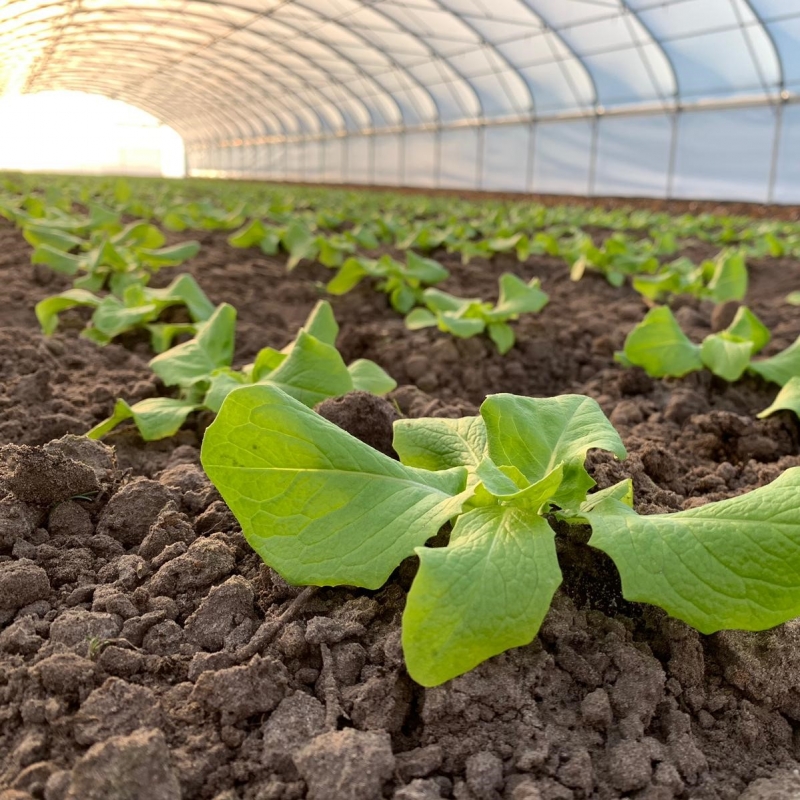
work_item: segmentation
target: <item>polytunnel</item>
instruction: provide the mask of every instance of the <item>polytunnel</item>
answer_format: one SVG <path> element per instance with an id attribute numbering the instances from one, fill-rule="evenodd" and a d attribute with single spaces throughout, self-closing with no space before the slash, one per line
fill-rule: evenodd
<path id="1" fill-rule="evenodd" d="M 0 93 L 71 89 L 102 94 L 137 106 L 175 129 L 185 140 L 189 173 L 194 175 L 551 193 L 733 199 L 785 203 L 800 202 L 800 5 L 792 0 L 226 0 L 6 0 L 0 11 Z"/>

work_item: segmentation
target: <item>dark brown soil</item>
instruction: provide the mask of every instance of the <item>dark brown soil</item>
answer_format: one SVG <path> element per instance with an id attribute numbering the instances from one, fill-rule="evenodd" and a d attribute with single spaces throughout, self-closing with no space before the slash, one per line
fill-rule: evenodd
<path id="1" fill-rule="evenodd" d="M 381 591 L 290 588 L 249 550 L 235 521 L 199 468 L 198 450 L 206 418 L 199 416 L 173 440 L 144 445 L 130 428 L 107 438 L 113 450 L 75 438 L 109 413 L 117 396 L 135 400 L 165 392 L 147 369 L 147 343 L 134 337 L 102 349 L 77 337 L 83 316 L 66 314 L 60 332 L 49 340 L 38 333 L 33 304 L 67 284 L 28 264 L 29 250 L 18 233 L 0 219 L 0 551 L 0 798 L 4 800 L 153 800 L 430 799 L 497 800 L 790 798 L 800 796 L 800 627 L 794 622 L 760 634 L 730 632 L 703 637 L 656 609 L 623 602 L 612 564 L 580 543 L 580 531 L 557 533 L 566 580 L 537 639 L 439 688 L 422 690 L 404 672 L 398 625 L 415 564 L 407 561 Z M 410 416 L 471 414 L 487 392 L 506 391 L 542 397 L 575 391 L 595 396 L 620 431 L 631 456 L 621 464 L 597 452 L 588 462 L 601 487 L 631 475 L 644 513 L 685 508 L 752 490 L 800 462 L 800 427 L 789 413 L 761 421 L 753 416 L 774 398 L 775 388 L 751 379 L 729 386 L 705 374 L 660 382 L 618 367 L 611 356 L 646 309 L 637 295 L 591 274 L 575 286 L 558 259 L 476 261 L 466 267 L 439 253 L 454 275 L 444 287 L 462 295 L 493 296 L 502 270 L 539 277 L 552 300 L 542 313 L 517 324 L 518 346 L 503 359 L 482 339 L 456 340 L 430 330 L 410 333 L 369 286 L 333 300 L 344 358 L 372 357 L 404 384 L 392 395 L 396 405 L 334 403 L 326 414 L 382 447 L 395 408 Z M 328 270 L 304 263 L 288 275 L 281 261 L 227 247 L 223 234 L 201 234 L 202 252 L 189 267 L 213 300 L 233 302 L 240 314 L 237 360 L 245 364 L 262 346 L 284 346 L 320 296 Z M 800 267 L 794 262 L 765 260 L 753 264 L 750 304 L 775 333 L 772 349 L 784 348 L 800 334 L 800 313 L 780 301 L 800 284 Z M 675 314 L 697 339 L 723 322 L 709 304 L 680 299 Z M 373 430 L 360 430 L 367 415 L 377 421 Z"/>

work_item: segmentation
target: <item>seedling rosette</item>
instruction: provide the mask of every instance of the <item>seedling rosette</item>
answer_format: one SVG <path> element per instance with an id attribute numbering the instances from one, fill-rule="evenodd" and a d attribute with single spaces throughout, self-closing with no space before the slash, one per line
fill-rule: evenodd
<path id="1" fill-rule="evenodd" d="M 539 279 L 535 278 L 526 283 L 512 273 L 504 273 L 499 280 L 499 298 L 495 306 L 478 298 L 461 298 L 434 288 L 426 289 L 422 295 L 423 308 L 415 308 L 406 317 L 405 324 L 411 330 L 434 326 L 459 338 L 469 338 L 487 332 L 500 354 L 506 354 L 515 344 L 515 334 L 508 322 L 517 320 L 522 313 L 537 313 L 548 303 L 548 295 L 541 290 Z"/>
<path id="2" fill-rule="evenodd" d="M 402 639 L 408 673 L 418 682 L 429 687 L 453 678 L 507 649 L 528 644 L 537 633 L 562 578 L 548 516 L 592 526 L 591 544 L 609 554 L 619 569 L 626 599 L 656 604 L 705 633 L 725 628 L 764 629 L 800 615 L 800 516 L 796 507 L 800 468 L 790 469 L 774 482 L 747 495 L 674 514 L 641 516 L 632 509 L 633 491 L 629 480 L 587 496 L 594 482 L 583 466 L 588 449 L 602 448 L 624 458 L 623 443 L 593 399 L 575 395 L 540 400 L 504 394 L 488 396 L 476 418 L 403 420 L 395 423 L 394 445 L 400 464 L 349 435 L 273 385 L 242 388 L 230 394 L 204 437 L 201 457 L 204 468 L 236 516 L 250 545 L 290 583 L 379 588 L 404 558 L 415 555 L 421 560 L 403 614 Z M 424 546 L 448 520 L 455 522 L 446 547 Z"/>
<path id="3" fill-rule="evenodd" d="M 328 398 L 340 396 L 357 389 L 383 395 L 397 385 L 384 370 L 372 361 L 359 359 L 346 366 L 335 346 L 339 328 L 329 304 L 322 300 L 315 307 L 293 341 L 280 351 L 267 347 L 258 352 L 255 362 L 237 371 L 231 367 L 234 355 L 236 310 L 228 304 L 220 305 L 192 339 L 158 355 L 150 361 L 150 367 L 166 386 L 178 388 L 178 398 L 150 398 L 131 405 L 121 399 L 117 401 L 112 415 L 88 432 L 89 438 L 101 438 L 125 420 L 132 419 L 146 442 L 173 436 L 193 411 L 204 410 L 217 412 L 230 391 L 243 386 L 266 385 L 278 387 L 294 398 L 310 407 Z"/>

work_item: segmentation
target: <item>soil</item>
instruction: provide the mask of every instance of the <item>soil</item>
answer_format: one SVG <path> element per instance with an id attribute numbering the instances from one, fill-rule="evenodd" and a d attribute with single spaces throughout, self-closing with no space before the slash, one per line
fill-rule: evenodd
<path id="1" fill-rule="evenodd" d="M 147 341 L 134 336 L 102 349 L 78 337 L 83 312 L 66 313 L 56 336 L 42 337 L 32 310 L 36 301 L 68 286 L 62 278 L 29 265 L 29 249 L 18 232 L 0 219 L 0 601 L 0 800 L 200 800 L 352 799 L 561 800 L 626 797 L 773 800 L 800 796 L 800 624 L 793 622 L 763 633 L 726 632 L 704 637 L 654 608 L 623 601 L 614 566 L 584 545 L 580 529 L 556 532 L 565 579 L 539 635 L 531 644 L 502 655 L 444 686 L 426 690 L 412 683 L 404 669 L 399 634 L 404 597 L 417 566 L 409 559 L 377 593 L 349 588 L 301 589 L 287 585 L 249 550 L 234 519 L 199 467 L 199 445 L 208 416 L 196 415 L 174 439 L 144 445 L 132 428 L 121 428 L 100 445 L 75 437 L 109 414 L 118 395 L 132 401 L 167 392 L 149 373 Z M 638 295 L 590 273 L 576 286 L 562 261 L 550 258 L 476 260 L 465 267 L 444 253 L 434 253 L 453 272 L 444 289 L 492 299 L 502 271 L 540 277 L 551 304 L 516 326 L 518 345 L 504 358 L 482 339 L 456 340 L 432 330 L 411 332 L 367 284 L 332 302 L 341 327 L 339 345 L 346 360 L 372 357 L 402 384 L 385 403 L 358 396 L 329 404 L 323 413 L 384 450 L 393 417 L 473 414 L 486 393 L 506 391 L 539 397 L 575 392 L 595 397 L 621 433 L 630 456 L 624 462 L 593 452 L 587 464 L 601 487 L 632 476 L 638 511 L 649 513 L 688 508 L 750 491 L 800 463 L 800 426 L 788 412 L 760 421 L 753 415 L 773 401 L 777 388 L 751 378 L 730 386 L 704 373 L 662 382 L 614 364 L 613 354 L 646 309 Z M 247 363 L 262 346 L 285 346 L 318 299 L 329 271 L 305 262 L 288 274 L 281 260 L 227 247 L 224 233 L 198 233 L 203 249 L 188 267 L 214 302 L 229 301 L 239 310 L 236 362 Z M 781 299 L 800 285 L 800 264 L 766 258 L 751 263 L 750 305 L 775 334 L 768 353 L 786 347 L 800 334 L 800 314 Z M 734 310 L 681 297 L 672 304 L 684 328 L 695 339 L 723 326 Z"/>

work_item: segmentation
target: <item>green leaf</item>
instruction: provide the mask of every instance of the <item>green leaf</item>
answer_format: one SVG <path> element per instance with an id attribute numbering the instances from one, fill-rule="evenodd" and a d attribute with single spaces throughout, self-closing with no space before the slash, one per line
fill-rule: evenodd
<path id="1" fill-rule="evenodd" d="M 149 362 L 151 368 L 167 386 L 176 385 L 187 387 L 201 380 L 208 379 L 214 370 L 231 364 L 233 356 L 235 331 L 236 310 L 228 304 L 221 304 L 207 322 L 203 324 L 196 337 L 157 356 Z"/>
<path id="2" fill-rule="evenodd" d="M 268 232 L 268 228 L 258 219 L 254 219 L 248 224 L 227 238 L 228 243 L 235 248 L 248 248 L 258 246 L 264 238 Z"/>
<path id="3" fill-rule="evenodd" d="M 85 243 L 83 239 L 47 225 L 24 225 L 23 230 L 23 236 L 28 243 L 35 247 L 45 246 L 58 251 L 67 252 L 80 248 Z"/>
<path id="4" fill-rule="evenodd" d="M 224 401 L 230 392 L 244 385 L 248 382 L 246 377 L 240 373 L 228 368 L 223 368 L 211 377 L 209 388 L 205 395 L 203 402 L 204 406 L 214 412 L 218 413 Z"/>
<path id="5" fill-rule="evenodd" d="M 228 396 L 215 422 L 207 429 L 200 454 L 203 467 L 241 524 L 245 537 L 264 561 L 278 571 L 289 583 L 323 585 L 347 584 L 375 589 L 383 584 L 400 561 L 409 556 L 462 508 L 466 475 L 464 468 L 435 473 L 409 468 L 367 446 L 274 387 L 262 385 L 238 389 Z"/>
<path id="6" fill-rule="evenodd" d="M 481 416 L 473 416 L 456 419 L 438 418 L 400 419 L 395 421 L 393 427 L 393 447 L 404 464 L 414 467 L 433 471 L 444 470 L 460 466 L 466 467 L 474 472 L 487 455 L 486 428 Z"/>
<path id="7" fill-rule="evenodd" d="M 449 275 L 448 270 L 436 261 L 432 259 L 422 257 L 410 250 L 406 252 L 406 262 L 405 271 L 408 276 L 416 279 L 423 284 L 436 284 L 446 279 Z"/>
<path id="8" fill-rule="evenodd" d="M 58 328 L 58 316 L 62 311 L 79 306 L 97 307 L 102 300 L 90 292 L 80 289 L 71 289 L 60 294 L 46 298 L 35 305 L 35 313 L 44 334 L 51 335 Z"/>
<path id="9" fill-rule="evenodd" d="M 337 296 L 345 294 L 350 291 L 368 274 L 363 265 L 363 258 L 352 257 L 347 259 L 339 269 L 335 276 L 328 283 L 326 287 L 327 292 Z"/>
<path id="10" fill-rule="evenodd" d="M 139 248 L 160 248 L 166 241 L 164 234 L 155 226 L 144 221 L 137 221 L 129 224 L 120 232 L 111 239 L 114 245 L 129 246 L 135 246 Z"/>
<path id="11" fill-rule="evenodd" d="M 251 374 L 253 382 L 257 382 L 266 377 L 282 363 L 286 360 L 287 356 L 285 352 L 278 351 L 270 347 L 260 350 L 252 367 Z"/>
<path id="12" fill-rule="evenodd" d="M 214 314 L 215 307 L 204 293 L 195 279 L 190 274 L 183 274 L 176 277 L 165 289 L 145 289 L 145 295 L 148 299 L 155 300 L 161 303 L 181 303 L 185 305 L 192 319 L 196 322 L 206 321 Z"/>
<path id="13" fill-rule="evenodd" d="M 154 304 L 150 303 L 129 307 L 114 296 L 110 295 L 105 297 L 97 307 L 92 317 L 92 324 L 106 339 L 110 340 L 124 332 L 156 318 L 158 310 Z"/>
<path id="14" fill-rule="evenodd" d="M 358 359 L 346 367 L 350 374 L 354 390 L 365 391 L 375 395 L 383 395 L 395 389 L 397 384 L 379 365 L 369 359 Z"/>
<path id="15" fill-rule="evenodd" d="M 437 325 L 437 319 L 435 315 L 426 309 L 422 308 L 414 308 L 405 318 L 405 326 L 410 330 L 416 330 Z"/>
<path id="16" fill-rule="evenodd" d="M 45 265 L 57 272 L 69 275 L 75 275 L 81 267 L 84 260 L 81 256 L 74 255 L 44 244 L 35 248 L 31 256 L 31 263 Z"/>
<path id="17" fill-rule="evenodd" d="M 424 290 L 423 299 L 428 308 L 436 312 L 459 312 L 464 310 L 473 302 L 480 302 L 472 300 L 456 297 L 450 294 L 434 288 Z"/>
<path id="18" fill-rule="evenodd" d="M 524 313 L 537 313 L 546 305 L 549 299 L 548 295 L 541 290 L 539 278 L 535 278 L 526 283 L 512 273 L 505 273 L 499 277 L 500 292 L 498 301 L 492 313 L 493 318 L 502 315 L 501 320 Z"/>
<path id="19" fill-rule="evenodd" d="M 334 346 L 325 343 L 301 329 L 286 359 L 260 382 L 276 386 L 295 399 L 307 406 L 312 407 L 326 398 L 342 396 L 353 389 L 352 379 L 341 356 Z"/>
<path id="20" fill-rule="evenodd" d="M 623 596 L 629 600 L 655 604 L 707 635 L 721 629 L 762 630 L 800 616 L 800 516 L 797 511 L 797 499 L 800 494 L 800 468 L 791 468 L 770 484 L 745 495 L 672 514 L 640 516 L 614 499 L 585 514 L 594 531 L 590 543 L 613 558 L 622 579 Z"/>
<path id="21" fill-rule="evenodd" d="M 411 311 L 417 301 L 417 293 L 407 284 L 403 283 L 391 291 L 390 296 L 390 303 L 393 309 L 399 313 L 405 315 Z"/>
<path id="22" fill-rule="evenodd" d="M 593 399 L 580 395 L 565 395 L 553 398 L 528 398 L 507 394 L 496 394 L 488 397 L 481 406 L 480 412 L 486 426 L 489 458 L 499 467 L 514 466 L 533 484 L 539 482 L 560 464 L 564 465 L 563 481 L 552 501 L 562 508 L 577 508 L 594 482 L 583 467 L 588 449 L 603 449 L 612 452 L 619 458 L 625 458 L 626 452 L 619 435 Z"/>
<path id="23" fill-rule="evenodd" d="M 679 377 L 693 371 L 701 369 L 703 365 L 700 354 L 700 348 L 689 340 L 681 330 L 669 307 L 657 307 L 649 311 L 642 322 L 637 325 L 627 336 L 624 346 L 623 353 L 631 364 L 641 367 L 652 377 L 662 377 L 666 376 Z"/>
<path id="24" fill-rule="evenodd" d="M 708 288 L 711 298 L 719 304 L 730 300 L 742 300 L 746 295 L 748 283 L 748 273 L 743 251 L 724 251 L 716 260 L 714 273 L 708 284 Z"/>
<path id="25" fill-rule="evenodd" d="M 561 580 L 552 530 L 546 521 L 534 512 L 513 507 L 490 506 L 475 509 L 459 517 L 446 548 L 417 548 L 420 566 L 409 593 L 403 618 L 402 638 L 407 668 L 412 678 L 425 686 L 435 686 L 466 672 L 485 660 L 508 649 L 529 644 L 539 629 Z"/>
<path id="26" fill-rule="evenodd" d="M 766 380 L 784 386 L 791 378 L 800 376 L 800 336 L 788 348 L 769 358 L 750 362 L 749 370 L 756 373 Z"/>
<path id="27" fill-rule="evenodd" d="M 769 330 L 747 306 L 741 306 L 737 311 L 732 323 L 725 330 L 726 334 L 752 343 L 751 355 L 758 353 L 770 342 L 771 335 Z"/>
<path id="28" fill-rule="evenodd" d="M 787 303 L 796 306 L 800 306 L 800 290 L 795 292 L 791 292 L 785 299 Z"/>
<path id="29" fill-rule="evenodd" d="M 125 420 L 132 418 L 145 442 L 171 437 L 178 431 L 190 413 L 198 407 L 187 401 L 170 398 L 149 398 L 131 405 L 123 400 L 117 400 L 112 416 L 97 425 L 85 434 L 92 439 L 100 439 Z"/>
<path id="30" fill-rule="evenodd" d="M 294 221 L 284 230 L 281 240 L 283 246 L 290 255 L 286 268 L 291 271 L 303 259 L 313 260 L 317 256 L 318 248 L 316 242 L 316 236 L 304 225 L 298 221 Z"/>
<path id="31" fill-rule="evenodd" d="M 610 499 L 618 501 L 633 509 L 634 500 L 633 481 L 629 478 L 623 480 L 616 484 L 588 495 L 586 500 L 581 504 L 580 510 L 583 514 L 593 510 L 599 505 Z"/>
<path id="32" fill-rule="evenodd" d="M 800 376 L 789 379 L 780 391 L 771 405 L 757 415 L 760 418 L 764 418 L 778 411 L 783 410 L 791 411 L 800 418 Z"/>
<path id="33" fill-rule="evenodd" d="M 744 373 L 750 361 L 751 351 L 753 345 L 751 341 L 740 340 L 724 334 L 711 334 L 704 339 L 700 351 L 702 362 L 714 374 L 730 382 L 738 380 Z"/>
<path id="34" fill-rule="evenodd" d="M 486 324 L 484 320 L 479 318 L 467 318 L 451 313 L 440 313 L 437 318 L 437 324 L 440 330 L 451 333 L 453 335 L 460 338 L 469 338 L 483 332 L 486 328 Z"/>
<path id="35" fill-rule="evenodd" d="M 188 241 L 182 243 L 157 249 L 138 249 L 137 254 L 140 261 L 144 266 L 153 267 L 177 266 L 183 263 L 187 260 L 196 256 L 200 249 L 200 243 L 196 241 Z"/>
<path id="36" fill-rule="evenodd" d="M 329 302 L 324 301 L 318 301 L 310 313 L 303 326 L 304 331 L 325 343 L 334 346 L 339 332 L 339 326 L 336 320 L 331 306 Z"/>
<path id="37" fill-rule="evenodd" d="M 507 323 L 501 322 L 489 324 L 487 329 L 490 338 L 496 346 L 499 353 L 503 355 L 509 351 L 513 346 L 515 342 L 515 335 L 513 329 Z"/>
<path id="38" fill-rule="evenodd" d="M 151 346 L 154 352 L 159 353 L 163 353 L 171 347 L 175 338 L 180 335 L 188 334 L 192 336 L 196 335 L 198 326 L 194 323 L 153 323 L 146 326 L 151 338 Z"/>

